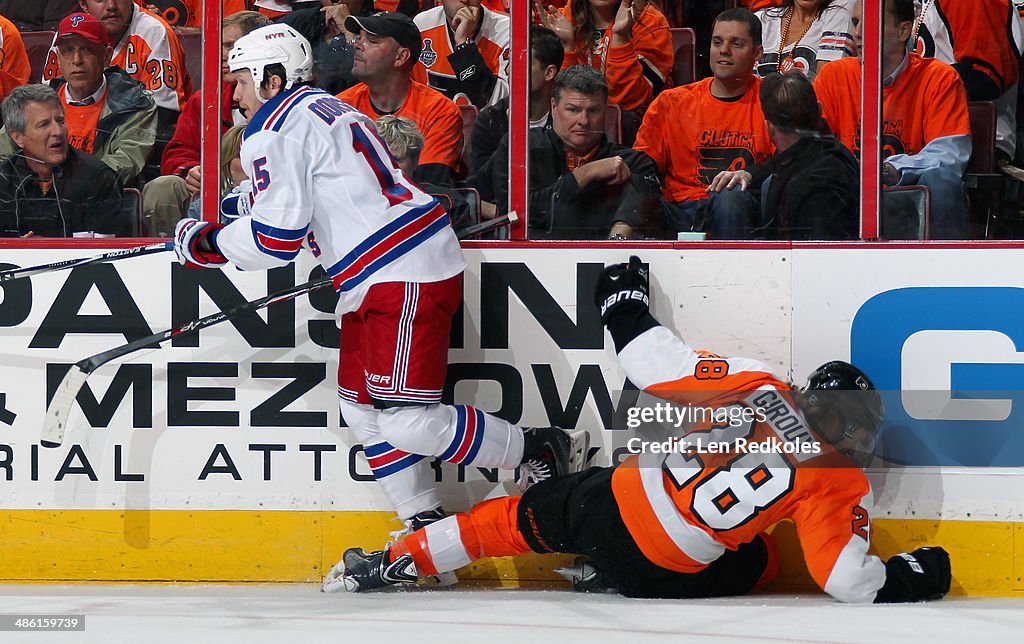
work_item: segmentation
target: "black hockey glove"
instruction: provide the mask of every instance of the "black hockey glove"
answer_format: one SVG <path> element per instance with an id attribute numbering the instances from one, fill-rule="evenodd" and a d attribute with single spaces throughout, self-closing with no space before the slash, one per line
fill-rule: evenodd
<path id="1" fill-rule="evenodd" d="M 615 344 L 617 353 L 633 339 L 647 330 L 659 324 L 649 313 L 649 284 L 648 269 L 637 256 L 631 256 L 628 263 L 616 264 L 605 268 L 598 280 L 595 290 L 595 304 L 600 310 L 602 323 L 607 326 Z"/>
<path id="2" fill-rule="evenodd" d="M 921 547 L 910 553 L 901 553 L 890 558 L 885 564 L 886 572 L 885 584 L 877 593 L 874 603 L 898 603 L 937 600 L 943 598 L 950 588 L 951 576 L 949 554 L 942 547 Z"/>

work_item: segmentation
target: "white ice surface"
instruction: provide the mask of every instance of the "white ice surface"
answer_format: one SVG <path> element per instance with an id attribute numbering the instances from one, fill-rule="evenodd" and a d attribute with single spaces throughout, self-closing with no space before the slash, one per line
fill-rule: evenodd
<path id="1" fill-rule="evenodd" d="M 635 600 L 613 595 L 582 595 L 560 590 L 510 590 L 490 589 L 325 595 L 312 585 L 248 585 L 226 586 L 190 585 L 0 585 L 0 614 L 85 614 L 85 633 L 0 633 L 0 642 L 106 643 L 179 644 L 311 644 L 315 642 L 387 643 L 468 642 L 529 644 L 668 641 L 685 642 L 970 642 L 980 644 L 1024 641 L 1024 599 L 954 598 L 927 604 L 883 606 L 841 605 L 822 595 L 767 595 L 708 600 Z"/>

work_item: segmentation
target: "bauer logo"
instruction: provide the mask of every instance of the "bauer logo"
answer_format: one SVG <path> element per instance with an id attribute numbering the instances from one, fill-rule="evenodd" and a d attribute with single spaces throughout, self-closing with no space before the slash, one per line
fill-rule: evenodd
<path id="1" fill-rule="evenodd" d="M 1024 465 L 1024 432 L 1013 431 L 1024 422 L 1024 396 L 1020 390 L 1024 379 L 1024 289 L 1012 287 L 917 287 L 886 291 L 865 302 L 854 317 L 851 332 L 851 361 L 866 372 L 883 395 L 886 412 L 880 455 L 893 462 L 914 465 L 953 465 L 1015 467 Z"/>

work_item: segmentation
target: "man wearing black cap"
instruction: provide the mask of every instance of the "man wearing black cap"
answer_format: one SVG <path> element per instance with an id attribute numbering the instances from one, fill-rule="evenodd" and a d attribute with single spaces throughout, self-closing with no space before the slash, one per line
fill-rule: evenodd
<path id="1" fill-rule="evenodd" d="M 405 117 L 415 122 L 426 140 L 413 180 L 450 186 L 460 171 L 460 159 L 463 147 L 462 119 L 459 109 L 441 93 L 412 79 L 412 71 L 421 51 L 420 34 L 412 20 L 403 14 L 392 12 L 380 12 L 370 16 L 349 16 L 345 22 L 346 31 L 355 34 L 353 74 L 361 83 L 339 94 L 339 98 L 375 120 L 386 115 Z"/>

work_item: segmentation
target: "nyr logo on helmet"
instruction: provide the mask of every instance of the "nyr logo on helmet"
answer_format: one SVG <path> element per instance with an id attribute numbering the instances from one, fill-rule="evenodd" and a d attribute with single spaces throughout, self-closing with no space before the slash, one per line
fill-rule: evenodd
<path id="1" fill-rule="evenodd" d="M 1018 431 L 1024 422 L 1024 287 L 915 287 L 884 291 L 865 302 L 856 313 L 851 328 L 851 360 L 871 378 L 883 398 L 886 410 L 881 452 L 887 460 L 912 465 L 955 465 L 1009 467 L 1024 466 L 1024 432 Z"/>
<path id="2" fill-rule="evenodd" d="M 84 20 L 85 16 L 81 14 L 76 14 L 71 17 L 71 24 L 73 28 L 77 28 Z"/>

